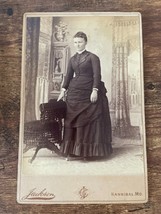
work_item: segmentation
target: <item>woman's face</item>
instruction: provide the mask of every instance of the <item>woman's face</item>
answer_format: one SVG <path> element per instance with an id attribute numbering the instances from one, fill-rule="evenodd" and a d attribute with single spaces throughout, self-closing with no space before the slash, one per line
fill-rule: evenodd
<path id="1" fill-rule="evenodd" d="M 75 38 L 74 39 L 74 45 L 77 51 L 81 51 L 85 49 L 87 42 L 83 39 L 85 38 L 77 37 Z"/>

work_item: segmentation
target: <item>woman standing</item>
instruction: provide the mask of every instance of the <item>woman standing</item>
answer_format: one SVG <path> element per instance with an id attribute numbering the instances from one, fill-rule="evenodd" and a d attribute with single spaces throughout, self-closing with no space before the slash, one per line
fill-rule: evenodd
<path id="1" fill-rule="evenodd" d="M 66 101 L 67 107 L 67 112 L 65 120 L 64 134 L 62 143 L 60 149 L 63 155 L 67 156 L 76 156 L 84 158 L 88 158 L 95 157 L 93 158 L 108 157 L 112 152 L 112 148 L 111 143 L 112 139 L 111 134 L 111 124 L 109 112 L 108 101 L 106 95 L 106 90 L 102 81 L 101 80 L 101 74 L 100 61 L 98 57 L 94 54 L 86 50 L 87 38 L 86 34 L 82 32 L 78 32 L 74 37 L 74 45 L 77 49 L 77 53 L 70 59 L 66 75 L 61 92 L 57 100 L 61 100 L 67 93 Z"/>

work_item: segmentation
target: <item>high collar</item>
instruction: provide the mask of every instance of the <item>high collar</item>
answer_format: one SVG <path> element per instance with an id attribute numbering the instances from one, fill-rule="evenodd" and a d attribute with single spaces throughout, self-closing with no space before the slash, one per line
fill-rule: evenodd
<path id="1" fill-rule="evenodd" d="M 77 51 L 78 54 L 81 54 L 87 50 L 85 49 L 81 51 Z"/>

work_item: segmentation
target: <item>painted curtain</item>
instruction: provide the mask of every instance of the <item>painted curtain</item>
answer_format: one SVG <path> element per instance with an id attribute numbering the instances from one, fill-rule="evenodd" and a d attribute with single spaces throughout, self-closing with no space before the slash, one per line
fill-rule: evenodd
<path id="1" fill-rule="evenodd" d="M 125 138 L 132 138 L 139 137 L 139 127 L 131 125 L 130 110 L 130 101 L 131 97 L 130 90 L 130 74 L 128 70 L 128 58 L 131 53 L 137 49 L 139 45 L 138 41 L 138 30 L 134 31 L 137 29 L 139 21 L 135 18 L 127 17 L 114 17 L 113 24 L 113 46 L 112 51 L 113 51 L 112 55 L 113 59 L 112 64 L 112 88 L 111 107 L 114 113 L 114 119 L 113 134 L 118 137 Z"/>

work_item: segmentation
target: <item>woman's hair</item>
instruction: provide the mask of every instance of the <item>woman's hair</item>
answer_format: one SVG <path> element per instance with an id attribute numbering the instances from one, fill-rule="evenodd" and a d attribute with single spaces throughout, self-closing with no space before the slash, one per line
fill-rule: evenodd
<path id="1" fill-rule="evenodd" d="M 83 32 L 77 32 L 74 36 L 74 38 L 84 38 L 84 39 L 87 43 L 87 35 Z"/>

